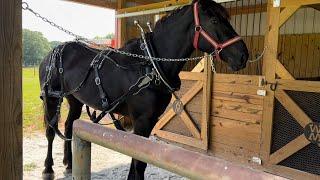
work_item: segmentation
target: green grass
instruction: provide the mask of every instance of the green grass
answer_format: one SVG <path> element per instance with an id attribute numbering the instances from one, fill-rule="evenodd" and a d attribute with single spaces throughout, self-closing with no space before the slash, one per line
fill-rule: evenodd
<path id="1" fill-rule="evenodd" d="M 23 68 L 23 124 L 24 132 L 31 132 L 40 130 L 44 130 L 43 116 L 43 108 L 41 99 L 39 98 L 40 94 L 39 75 L 38 71 L 38 67 L 34 68 Z M 67 116 L 68 105 L 65 99 L 62 105 L 61 114 L 61 116 L 62 120 L 61 120 L 59 125 L 61 130 L 62 129 L 63 123 Z M 81 117 L 83 119 L 88 119 L 88 117 L 84 112 Z"/>
<path id="2" fill-rule="evenodd" d="M 39 97 L 40 93 L 40 87 L 38 77 L 38 69 L 37 67 L 35 68 L 23 68 L 23 126 L 24 130 L 39 130 L 43 128 L 43 112 L 42 103 Z"/>
<path id="3" fill-rule="evenodd" d="M 32 171 L 37 168 L 37 167 L 36 163 L 32 162 L 33 163 L 26 164 L 23 166 L 23 170 L 26 171 Z"/>

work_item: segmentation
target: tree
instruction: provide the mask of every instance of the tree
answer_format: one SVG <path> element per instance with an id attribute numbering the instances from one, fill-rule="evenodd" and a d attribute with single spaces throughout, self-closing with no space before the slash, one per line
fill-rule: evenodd
<path id="1" fill-rule="evenodd" d="M 51 41 L 50 44 L 51 49 L 53 49 L 57 46 L 63 43 L 59 41 Z"/>
<path id="2" fill-rule="evenodd" d="M 94 37 L 94 39 L 98 39 L 96 40 L 103 39 L 112 39 L 116 36 L 112 33 L 107 34 L 106 36 L 102 37 L 98 36 Z"/>
<path id="3" fill-rule="evenodd" d="M 48 54 L 51 49 L 50 43 L 48 41 L 43 35 L 41 32 L 33 31 L 27 29 L 23 29 L 23 62 L 24 66 L 37 65 L 41 62 L 44 57 Z"/>

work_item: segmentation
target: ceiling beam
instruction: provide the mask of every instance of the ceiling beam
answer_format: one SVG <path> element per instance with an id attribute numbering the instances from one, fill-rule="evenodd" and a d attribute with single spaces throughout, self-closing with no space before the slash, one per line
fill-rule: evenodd
<path id="1" fill-rule="evenodd" d="M 134 12 L 150 10 L 155 9 L 163 8 L 172 6 L 183 5 L 187 4 L 191 1 L 189 0 L 168 0 L 170 1 L 166 1 L 155 3 L 144 5 L 132 7 L 121 9 L 118 10 L 119 15 L 120 14 L 125 13 L 130 13 Z"/>
<path id="2" fill-rule="evenodd" d="M 104 8 L 115 9 L 117 8 L 117 4 L 118 3 L 104 0 L 64 0 L 66 1 L 78 3 L 88 5 L 96 6 Z"/>
<path id="3" fill-rule="evenodd" d="M 320 2 L 320 0 L 281 0 L 281 7 L 294 6 L 301 6 L 306 5 L 319 4 Z"/>

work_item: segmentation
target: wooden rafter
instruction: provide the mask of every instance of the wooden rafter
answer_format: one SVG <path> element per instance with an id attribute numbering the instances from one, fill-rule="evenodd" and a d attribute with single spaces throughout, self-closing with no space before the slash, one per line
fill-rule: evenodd
<path id="1" fill-rule="evenodd" d="M 117 2 L 113 2 L 104 0 L 66 0 L 64 1 L 76 2 L 74 3 L 79 3 L 83 4 L 88 5 L 96 6 L 104 8 L 115 9 L 117 8 Z"/>
<path id="2" fill-rule="evenodd" d="M 166 1 L 155 3 L 149 4 L 138 6 L 126 8 L 120 9 L 118 11 L 119 14 L 126 13 L 130 13 L 134 12 L 150 10 L 173 6 L 189 4 L 188 3 L 191 1 L 187 0 L 169 0 L 171 1 Z"/>
<path id="3" fill-rule="evenodd" d="M 297 6 L 290 6 L 286 7 L 282 10 L 280 14 L 280 18 L 279 27 L 283 25 L 301 6 L 299 5 L 295 5 Z"/>
<path id="4" fill-rule="evenodd" d="M 319 0 L 281 0 L 281 7 L 296 6 L 310 5 L 315 4 L 319 4 L 320 2 Z"/>

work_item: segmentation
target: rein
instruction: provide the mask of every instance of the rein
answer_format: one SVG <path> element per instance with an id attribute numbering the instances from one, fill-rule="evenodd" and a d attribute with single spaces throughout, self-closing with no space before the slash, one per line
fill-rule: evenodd
<path id="1" fill-rule="evenodd" d="M 199 49 L 199 43 L 200 35 L 201 35 L 215 48 L 215 52 L 214 50 L 213 55 L 215 55 L 218 60 L 221 60 L 220 53 L 223 49 L 241 40 L 242 38 L 239 36 L 237 36 L 228 40 L 223 43 L 219 43 L 204 30 L 200 23 L 199 12 L 199 6 L 198 2 L 195 2 L 193 8 L 194 12 L 195 30 L 195 34 L 194 38 L 193 45 L 195 49 Z"/>

